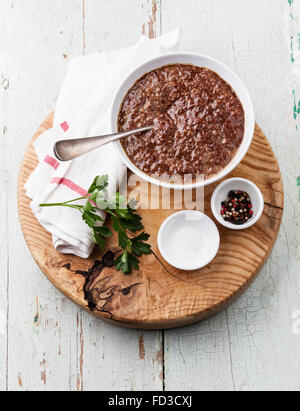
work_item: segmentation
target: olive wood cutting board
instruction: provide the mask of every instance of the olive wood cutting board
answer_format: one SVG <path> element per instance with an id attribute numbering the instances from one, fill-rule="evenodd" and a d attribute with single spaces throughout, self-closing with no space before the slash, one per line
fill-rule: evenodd
<path id="1" fill-rule="evenodd" d="M 86 260 L 74 256 L 61 254 L 54 250 L 50 234 L 41 227 L 32 212 L 24 190 L 24 184 L 38 163 L 32 143 L 42 133 L 53 126 L 53 113 L 41 125 L 32 139 L 27 149 L 20 169 L 18 185 L 18 206 L 20 222 L 26 242 L 35 260 L 43 272 L 58 289 L 80 306 L 102 319 L 120 326 L 144 329 L 164 329 L 188 325 L 207 318 L 221 311 L 241 295 L 255 278 L 266 261 L 276 240 L 281 223 L 284 203 L 284 197 L 280 169 L 269 143 L 260 128 L 256 126 L 253 142 L 243 161 L 228 177 L 241 177 L 250 179 L 257 184 L 263 193 L 265 204 L 263 216 L 254 226 L 246 230 L 233 231 L 218 225 L 221 237 L 220 249 L 215 259 L 203 269 L 190 272 L 181 271 L 173 268 L 166 263 L 163 264 L 152 255 L 142 257 L 139 271 L 127 276 L 111 267 L 111 259 L 109 253 L 104 257 L 96 247 L 92 256 Z M 150 241 L 156 255 L 161 259 L 157 246 L 157 234 L 161 224 L 174 210 L 139 210 L 146 230 L 152 235 Z M 210 206 L 211 193 L 219 182 L 205 188 L 205 213 L 212 217 Z M 119 249 L 117 240 L 114 236 L 108 243 L 108 250 L 115 251 Z"/>

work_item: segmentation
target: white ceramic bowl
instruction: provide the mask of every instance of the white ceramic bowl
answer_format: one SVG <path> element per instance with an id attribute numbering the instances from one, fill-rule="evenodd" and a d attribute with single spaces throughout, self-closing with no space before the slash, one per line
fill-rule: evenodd
<path id="1" fill-rule="evenodd" d="M 228 228 L 235 230 L 241 230 L 246 229 L 252 226 L 259 220 L 262 215 L 264 208 L 264 199 L 262 194 L 260 190 L 254 183 L 249 180 L 241 178 L 232 178 L 224 181 L 217 187 L 213 193 L 211 200 L 211 208 L 214 216 L 219 223 Z M 249 194 L 253 208 L 253 215 L 251 219 L 247 223 L 240 225 L 236 225 L 225 221 L 221 215 L 221 203 L 226 199 L 228 195 L 231 190 L 241 190 L 246 192 Z"/>
<path id="2" fill-rule="evenodd" d="M 253 137 L 255 125 L 255 121 L 253 105 L 247 89 L 237 75 L 228 67 L 222 63 L 210 57 L 196 53 L 182 52 L 166 54 L 148 61 L 129 74 L 122 83 L 114 96 L 111 113 L 111 124 L 113 133 L 118 131 L 118 119 L 120 108 L 127 93 L 132 86 L 145 74 L 153 70 L 163 66 L 177 63 L 182 64 L 191 64 L 201 67 L 206 67 L 214 71 L 229 83 L 241 101 L 245 114 L 245 130 L 242 142 L 236 154 L 230 163 L 219 173 L 205 180 L 192 184 L 172 184 L 152 178 L 140 170 L 131 162 L 119 141 L 114 142 L 115 146 L 123 161 L 133 172 L 141 178 L 149 182 L 163 187 L 177 189 L 188 189 L 202 187 L 215 182 L 222 178 L 232 171 L 240 162 L 248 151 Z"/>
<path id="3" fill-rule="evenodd" d="M 210 263 L 215 257 L 219 249 L 220 243 L 220 237 L 218 229 L 215 223 L 207 216 L 198 211 L 187 210 L 176 212 L 165 220 L 160 229 L 158 235 L 158 246 L 161 254 L 166 261 L 175 268 L 188 271 L 200 269 Z"/>

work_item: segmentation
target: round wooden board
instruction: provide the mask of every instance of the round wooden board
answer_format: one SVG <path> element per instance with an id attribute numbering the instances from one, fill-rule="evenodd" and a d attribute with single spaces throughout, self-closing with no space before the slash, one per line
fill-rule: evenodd
<path id="1" fill-rule="evenodd" d="M 249 229 L 240 231 L 232 231 L 219 225 L 221 237 L 221 246 L 216 258 L 205 268 L 192 272 L 186 272 L 174 269 L 166 264 L 165 269 L 153 255 L 143 257 L 138 271 L 126 276 L 112 268 L 97 267 L 86 277 L 74 271 L 86 271 L 93 266 L 96 259 L 101 260 L 102 257 L 96 249 L 93 254 L 87 261 L 77 257 L 58 253 L 53 248 L 50 234 L 43 229 L 33 215 L 23 186 L 38 163 L 32 143 L 42 133 L 53 126 L 53 113 L 44 121 L 35 134 L 26 151 L 20 170 L 18 186 L 18 206 L 21 225 L 28 246 L 35 260 L 49 280 L 61 291 L 79 305 L 100 318 L 121 326 L 144 329 L 164 329 L 188 325 L 218 313 L 240 296 L 254 279 L 269 256 L 277 237 L 282 218 L 284 198 L 281 176 L 277 161 L 266 138 L 257 125 L 253 142 L 244 160 L 228 177 L 237 176 L 251 179 L 261 188 L 265 201 L 264 214 L 257 224 Z M 145 228 L 151 235 L 151 243 L 156 254 L 160 257 L 156 242 L 158 229 L 166 217 L 175 210 L 140 210 Z M 211 218 L 210 197 L 217 184 L 205 188 L 205 211 Z M 118 249 L 116 238 L 112 238 L 108 247 L 114 251 Z"/>

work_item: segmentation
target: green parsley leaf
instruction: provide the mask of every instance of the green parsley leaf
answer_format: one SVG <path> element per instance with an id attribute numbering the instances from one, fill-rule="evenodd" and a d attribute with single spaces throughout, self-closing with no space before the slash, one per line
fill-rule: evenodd
<path id="1" fill-rule="evenodd" d="M 97 222 L 103 222 L 103 220 L 101 217 L 94 213 L 90 211 L 86 211 L 82 213 L 82 218 L 85 222 L 90 228 L 93 228 Z"/>
<path id="2" fill-rule="evenodd" d="M 125 251 L 115 262 L 115 266 L 118 271 L 123 271 L 124 274 L 131 274 L 133 269 L 138 271 L 139 265 L 139 260 L 133 255 L 127 251 Z"/>
<path id="3" fill-rule="evenodd" d="M 94 227 L 94 231 L 95 231 L 100 235 L 106 238 L 114 236 L 113 235 L 113 234 L 108 227 L 101 226 L 99 227 Z"/>
<path id="4" fill-rule="evenodd" d="M 89 194 L 93 193 L 95 190 L 99 190 L 100 191 L 108 187 L 109 177 L 108 175 L 105 175 L 101 176 L 96 176 L 94 180 L 88 191 Z"/>
<path id="5" fill-rule="evenodd" d="M 131 240 L 132 244 L 132 251 L 136 256 L 140 257 L 143 255 L 151 254 L 152 252 L 151 247 L 148 243 L 143 242 L 148 240 L 150 236 L 147 234 L 146 233 L 142 233 L 142 234 L 137 237 L 136 237 Z"/>
<path id="6" fill-rule="evenodd" d="M 104 237 L 100 235 L 99 234 L 94 228 L 92 231 L 93 238 L 96 244 L 98 244 L 101 249 L 103 250 L 105 248 L 106 242 Z"/>
<path id="7" fill-rule="evenodd" d="M 97 176 L 90 187 L 87 195 L 83 197 L 62 203 L 48 204 L 41 204 L 40 207 L 49 207 L 56 206 L 69 207 L 81 211 L 83 221 L 90 227 L 95 242 L 102 250 L 105 249 L 106 239 L 114 235 L 109 228 L 102 226 L 103 220 L 97 213 L 97 211 L 104 210 L 111 216 L 114 230 L 118 235 L 119 246 L 125 251 L 115 260 L 115 266 L 117 270 L 121 270 L 125 274 L 130 274 L 134 270 L 138 270 L 139 266 L 139 262 L 138 257 L 152 253 L 151 246 L 147 242 L 150 236 L 144 232 L 134 237 L 134 234 L 144 229 L 143 225 L 141 221 L 142 219 L 137 213 L 136 207 L 137 203 L 133 201 L 126 205 L 126 199 L 118 193 L 108 199 L 108 193 L 107 189 L 109 181 L 109 177 L 106 175 L 102 176 Z M 86 205 L 74 204 L 74 202 L 86 199 Z"/>

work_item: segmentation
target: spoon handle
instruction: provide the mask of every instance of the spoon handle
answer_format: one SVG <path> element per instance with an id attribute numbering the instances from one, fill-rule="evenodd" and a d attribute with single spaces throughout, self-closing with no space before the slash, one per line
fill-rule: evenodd
<path id="1" fill-rule="evenodd" d="M 61 161 L 69 161 L 75 158 L 85 154 L 91 151 L 116 140 L 130 136 L 139 133 L 151 130 L 154 127 L 145 127 L 134 130 L 123 132 L 107 135 L 95 137 L 65 140 L 58 141 L 54 146 L 54 153 L 57 159 Z"/>

